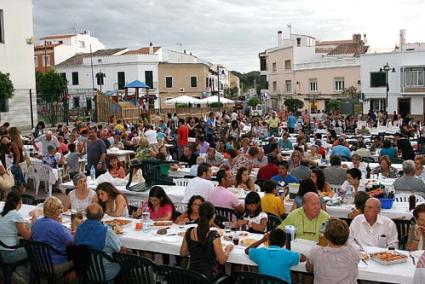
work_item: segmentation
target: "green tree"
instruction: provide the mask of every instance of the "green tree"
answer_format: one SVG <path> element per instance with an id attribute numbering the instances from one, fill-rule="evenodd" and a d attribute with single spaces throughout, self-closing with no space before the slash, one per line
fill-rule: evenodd
<path id="1" fill-rule="evenodd" d="M 293 98 L 289 98 L 284 101 L 284 103 L 288 110 L 295 112 L 299 109 L 304 107 L 304 102 L 298 99 Z"/>
<path id="2" fill-rule="evenodd" d="M 9 73 L 4 73 L 0 72 L 0 111 L 7 111 L 6 100 L 12 98 L 14 94 L 14 87 L 12 81 L 11 82 Z"/>
<path id="3" fill-rule="evenodd" d="M 341 108 L 341 102 L 338 100 L 333 99 L 335 100 L 331 100 L 327 103 L 326 107 L 327 105 L 327 110 L 332 112 L 335 111 L 339 111 Z"/>
<path id="4" fill-rule="evenodd" d="M 36 72 L 36 84 L 38 95 L 47 103 L 48 111 L 47 120 L 54 126 L 57 121 L 58 107 L 60 102 L 62 101 L 63 95 L 66 90 L 67 86 L 67 80 L 54 70 L 50 70 L 44 73 Z"/>
<path id="5" fill-rule="evenodd" d="M 356 87 L 352 86 L 343 90 L 342 94 L 352 99 L 354 99 L 359 98 L 360 94 L 360 93 L 357 89 Z"/>
<path id="6" fill-rule="evenodd" d="M 259 104 L 261 103 L 258 97 L 251 97 L 253 98 L 249 99 L 248 103 L 247 101 L 248 106 L 254 107 L 254 108 Z"/>

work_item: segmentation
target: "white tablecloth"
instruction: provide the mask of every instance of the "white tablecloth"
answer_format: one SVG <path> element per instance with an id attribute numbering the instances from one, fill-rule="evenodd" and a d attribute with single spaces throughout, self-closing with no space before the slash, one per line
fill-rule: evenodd
<path id="1" fill-rule="evenodd" d="M 153 227 L 150 232 L 135 231 L 135 223 L 141 221 L 133 219 L 127 218 L 133 222 L 123 228 L 124 233 L 118 236 L 123 246 L 128 248 L 149 251 L 159 253 L 175 255 L 179 255 L 181 245 L 183 238 L 177 235 L 171 236 L 160 236 L 156 234 L 158 227 Z M 387 266 L 382 265 L 369 259 L 367 267 L 362 261 L 359 265 L 359 270 L 358 279 L 373 281 L 382 281 L 390 283 L 399 283 L 408 284 L 413 283 L 413 278 L 415 267 L 410 257 L 408 261 L 404 263 Z M 249 265 L 255 265 L 244 252 L 244 247 L 239 245 L 234 248 L 229 257 L 228 262 L 231 263 Z M 315 244 L 310 241 L 300 240 L 296 240 L 291 244 L 292 250 L 309 255 L 310 248 Z M 168 234 L 175 234 L 185 231 L 189 227 L 195 225 L 181 226 L 173 224 Z M 35 206 L 23 205 L 19 211 L 25 220 L 29 218 L 29 212 L 35 208 Z M 292 271 L 298 271 L 305 272 L 305 262 L 292 267 Z M 248 237 L 240 237 L 240 239 L 249 238 L 260 239 L 262 235 L 250 233 Z M 369 252 L 375 252 L 383 249 L 373 248 L 364 248 Z M 0 202 L 0 209 L 4 207 L 4 202 Z M 222 240 L 226 244 L 230 244 L 231 242 Z M 407 255 L 409 252 L 400 251 Z"/>

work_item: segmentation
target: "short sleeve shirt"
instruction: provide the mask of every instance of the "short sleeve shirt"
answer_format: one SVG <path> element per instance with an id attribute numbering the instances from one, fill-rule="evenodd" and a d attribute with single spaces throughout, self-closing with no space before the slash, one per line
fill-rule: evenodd
<path id="1" fill-rule="evenodd" d="M 18 231 L 16 225 L 18 223 L 22 223 L 25 221 L 24 220 L 20 213 L 16 210 L 10 210 L 5 216 L 1 216 L 0 219 L 0 240 L 4 243 L 9 246 L 13 246 L 17 245 L 18 241 Z M 1 250 L 8 250 L 10 249 L 1 248 Z"/>
<path id="2" fill-rule="evenodd" d="M 223 187 L 219 186 L 214 188 L 209 192 L 208 197 L 208 201 L 210 201 L 213 205 L 217 207 L 221 207 L 225 208 L 232 209 L 238 206 L 239 206 L 240 202 L 238 198 L 230 191 Z"/>
<path id="3" fill-rule="evenodd" d="M 163 206 L 160 206 L 156 212 L 154 211 L 150 208 L 149 207 L 150 217 L 153 220 L 164 217 L 168 214 L 172 213 L 173 210 L 171 205 L 169 204 L 167 204 Z"/>
<path id="4" fill-rule="evenodd" d="M 249 251 L 249 256 L 251 260 L 255 262 L 258 266 L 260 274 L 263 274 L 276 277 L 281 279 L 291 284 L 291 271 L 290 273 L 291 266 L 298 265 L 300 258 L 300 253 L 290 251 L 284 248 L 281 248 L 277 246 L 271 246 L 268 248 L 251 248 Z"/>

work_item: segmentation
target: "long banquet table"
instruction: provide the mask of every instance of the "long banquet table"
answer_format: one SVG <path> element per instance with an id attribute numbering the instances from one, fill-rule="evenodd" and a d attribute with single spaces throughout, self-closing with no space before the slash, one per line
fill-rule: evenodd
<path id="1" fill-rule="evenodd" d="M 172 255 L 179 255 L 181 243 L 183 238 L 177 234 L 184 231 L 189 227 L 195 225 L 188 225 L 182 226 L 173 224 L 168 233 L 171 236 L 161 236 L 155 233 L 161 227 L 153 227 L 149 232 L 135 231 L 135 223 L 141 221 L 135 219 L 125 218 L 131 220 L 131 223 L 123 228 L 124 233 L 118 236 L 122 245 L 128 248 Z M 413 278 L 415 270 L 415 266 L 410 256 L 405 263 L 396 264 L 388 266 L 380 264 L 372 260 L 367 261 L 368 265 L 360 262 L 358 268 L 358 279 L 381 282 L 410 284 L 413 283 Z M 239 245 L 234 248 L 229 257 L 228 263 L 256 266 L 244 252 L 245 247 Z M 293 250 L 304 254 L 308 256 L 310 249 L 315 245 L 312 241 L 300 240 L 298 239 L 292 242 L 291 246 Z M 23 205 L 19 211 L 26 220 L 28 220 L 30 211 L 37 207 L 29 205 Z M 305 263 L 301 263 L 291 268 L 294 271 L 305 272 Z M 241 240 L 248 237 L 256 239 L 260 239 L 262 235 L 249 233 L 247 237 L 240 237 Z M 375 248 L 364 248 L 369 252 L 381 251 L 383 249 Z M 64 216 L 64 226 L 69 227 L 69 217 Z M 223 240 L 221 241 L 225 244 L 229 244 L 232 242 Z M 4 206 L 4 202 L 0 202 L 0 210 Z M 405 251 L 399 251 L 407 256 L 409 254 Z"/>

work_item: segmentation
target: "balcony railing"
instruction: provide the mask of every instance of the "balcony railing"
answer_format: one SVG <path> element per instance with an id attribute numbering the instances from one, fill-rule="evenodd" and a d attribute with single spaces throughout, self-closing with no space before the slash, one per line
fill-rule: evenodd
<path id="1" fill-rule="evenodd" d="M 294 69 L 295 70 L 311 69 L 320 68 L 344 67 L 347 66 L 359 66 L 360 64 L 360 59 L 358 58 L 345 58 L 343 59 L 332 60 L 324 61 L 307 63 L 295 64 Z"/>

